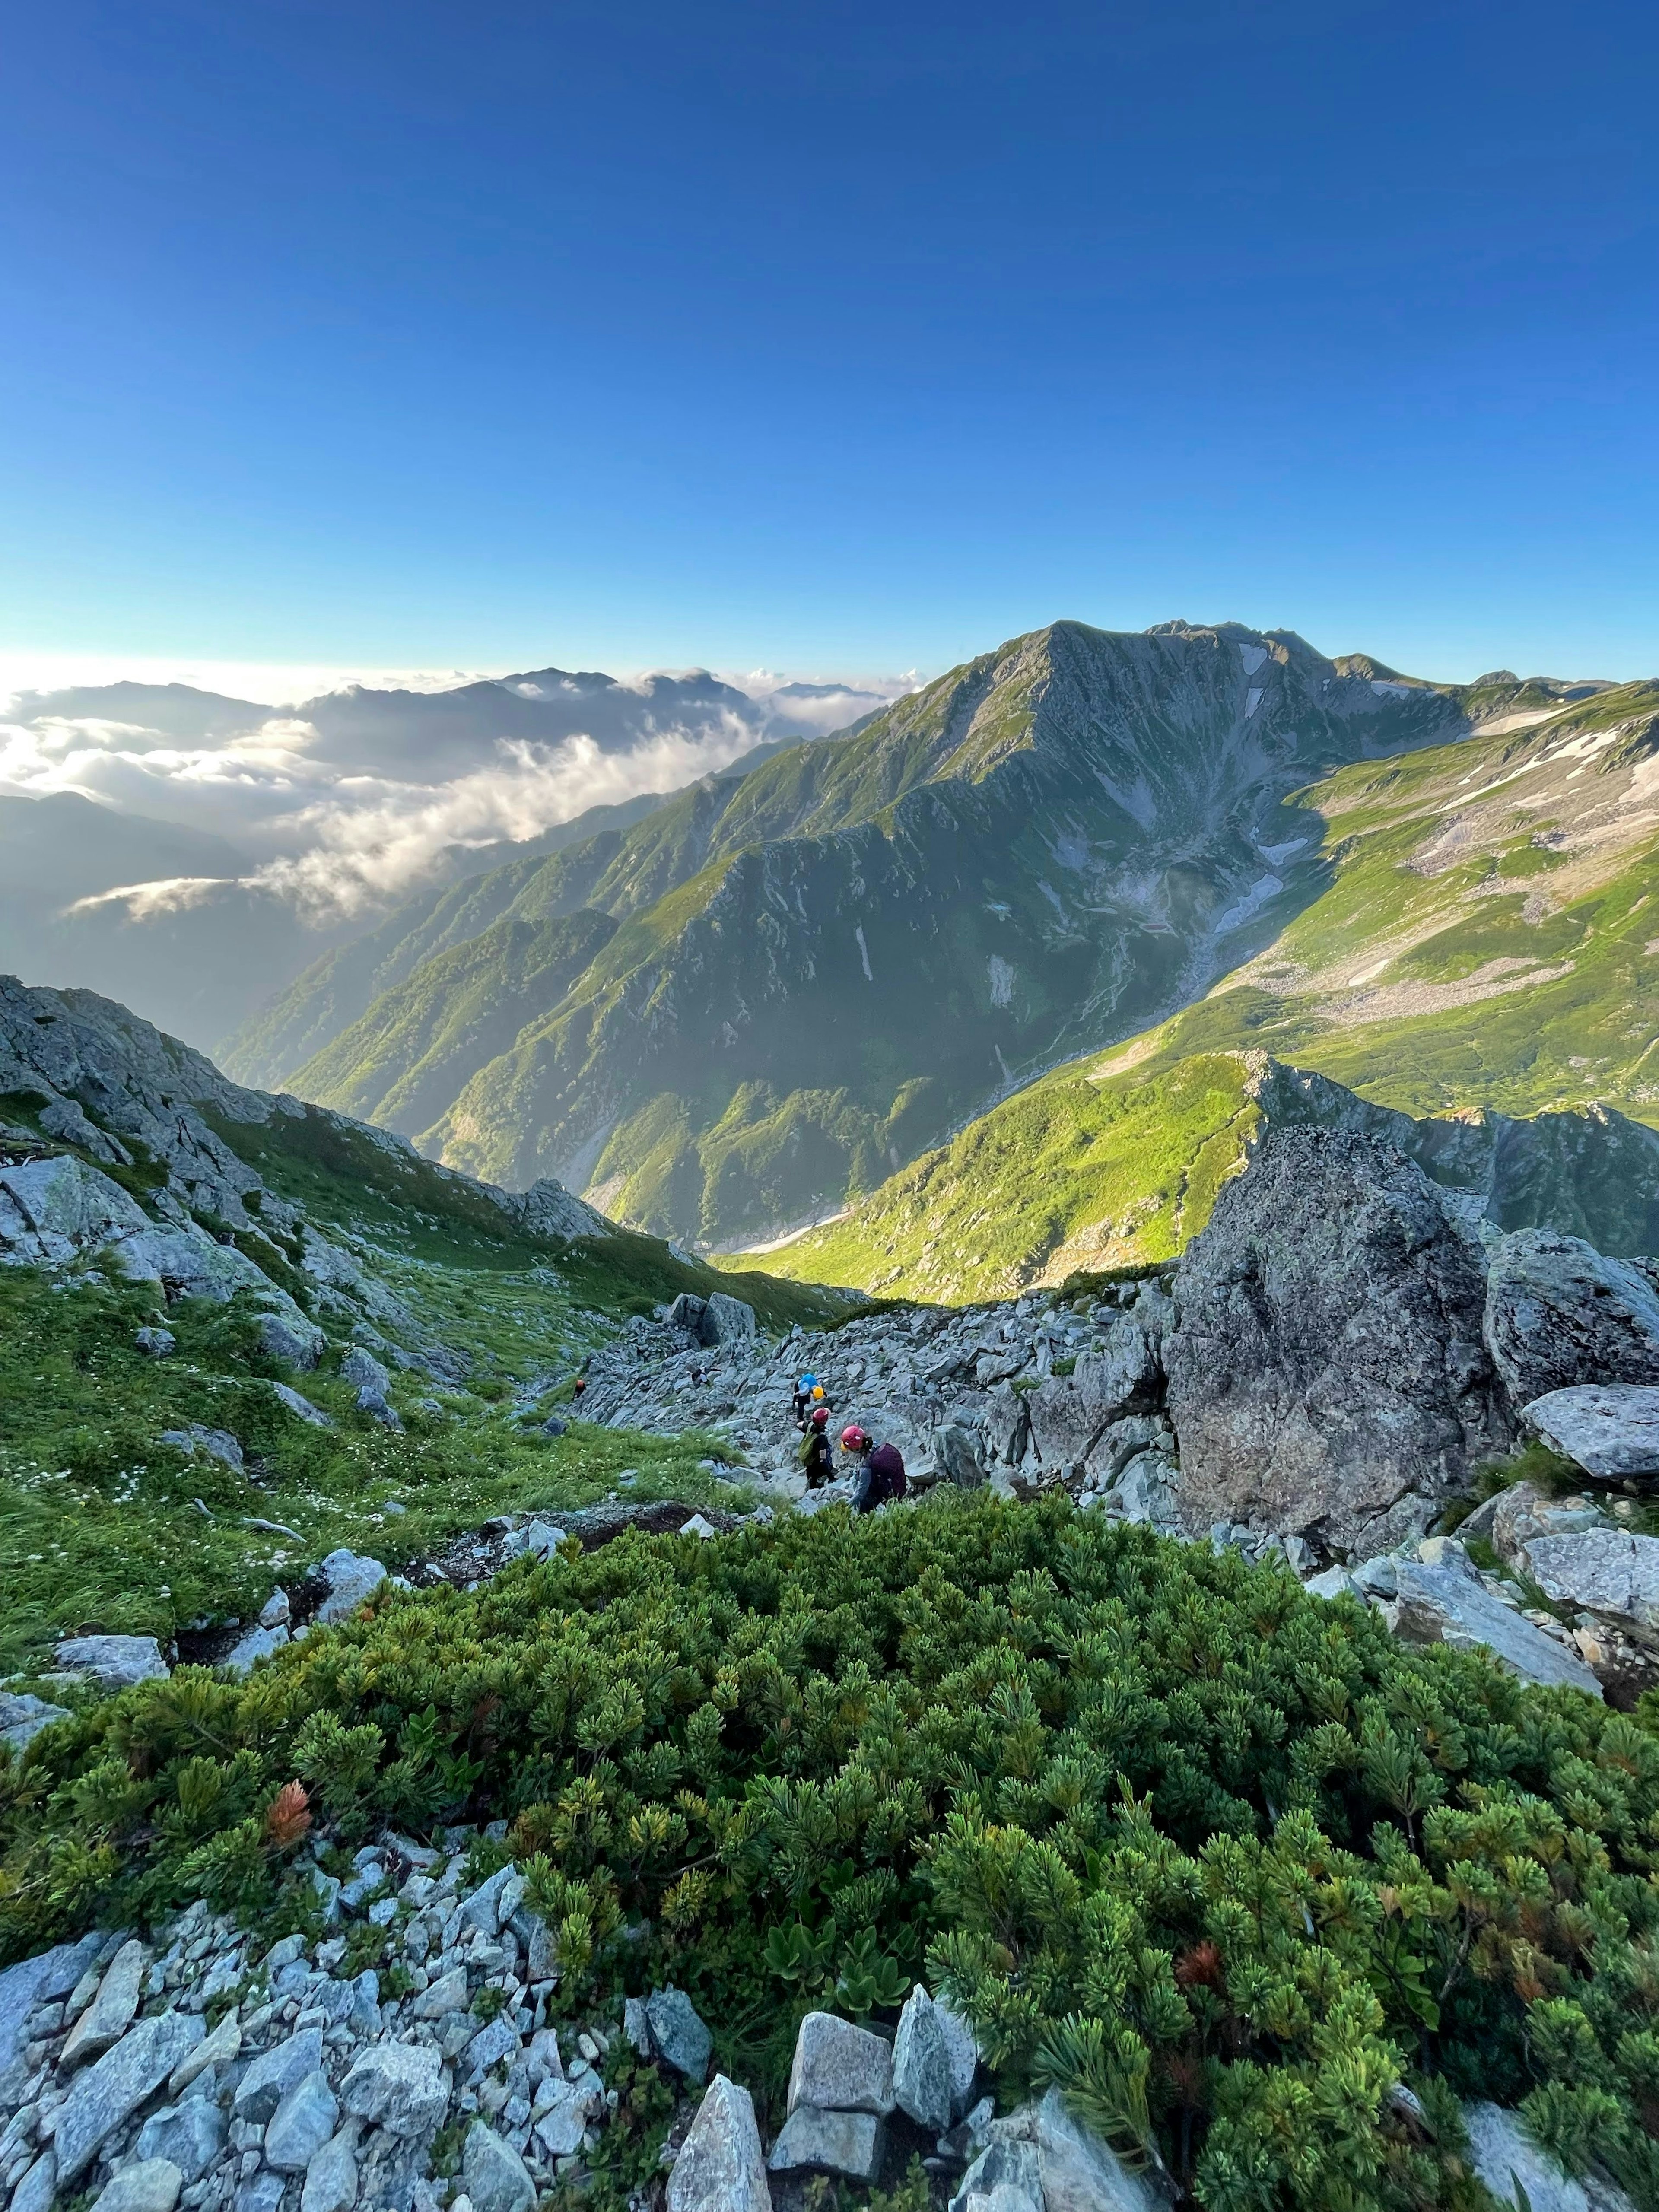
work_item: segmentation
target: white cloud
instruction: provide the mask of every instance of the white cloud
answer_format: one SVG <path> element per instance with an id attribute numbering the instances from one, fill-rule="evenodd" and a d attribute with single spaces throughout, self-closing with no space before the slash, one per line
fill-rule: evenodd
<path id="1" fill-rule="evenodd" d="M 819 732 L 843 726 L 914 685 L 910 677 L 794 685 L 767 671 L 732 680 L 755 701 L 755 710 L 713 711 L 694 726 L 660 726 L 644 711 L 631 743 L 575 735 L 551 743 L 488 738 L 486 720 L 476 738 L 411 730 L 356 747 L 336 738 L 326 748 L 311 720 L 251 707 L 247 727 L 204 738 L 97 715 L 34 714 L 33 700 L 15 699 L 12 720 L 0 720 L 0 794 L 34 797 L 74 792 L 126 814 L 222 836 L 247 860 L 246 881 L 282 897 L 312 922 L 331 921 L 381 908 L 442 872 L 445 848 L 527 839 L 593 806 L 677 788 L 728 765 L 778 726 Z M 24 673 L 37 690 L 70 680 L 191 681 L 202 688 L 246 697 L 257 672 L 229 664 L 53 665 L 35 659 Z M 173 877 L 109 888 L 72 910 L 122 904 L 135 921 L 202 903 L 223 878 Z M 258 689 L 290 696 L 328 672 L 306 668 Z M 427 690 L 453 688 L 464 673 L 448 670 L 418 684 Z M 0 662 L 0 684 L 19 678 L 20 661 Z M 520 684 L 520 696 L 570 687 Z M 417 672 L 399 671 L 396 681 L 413 690 Z M 179 726 L 194 733 L 204 724 L 186 714 Z"/>

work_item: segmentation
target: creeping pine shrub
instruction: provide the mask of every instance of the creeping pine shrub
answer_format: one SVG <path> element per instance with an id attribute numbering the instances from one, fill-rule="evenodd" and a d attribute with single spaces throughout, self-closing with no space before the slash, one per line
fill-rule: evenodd
<path id="1" fill-rule="evenodd" d="M 703 1543 L 629 1535 L 590 1555 L 517 1565 L 483 1590 L 394 1594 L 234 1683 L 184 1668 L 48 1729 L 0 1778 L 0 1934 L 14 1955 L 89 1923 L 133 1923 L 204 1893 L 278 1917 L 319 1832 L 348 1847 L 389 1821 L 405 1830 L 505 1816 L 532 1901 L 557 1937 L 568 2008 L 672 1980 L 692 1993 L 726 2071 L 775 2097 L 800 2016 L 817 2006 L 886 2016 L 919 1976 L 966 2011 L 1008 2098 L 1052 2085 L 1133 2165 L 1158 2172 L 1207 2212 L 1342 2212 L 1472 2204 L 1455 2106 L 1474 2094 L 1522 2106 L 1533 2130 L 1571 2166 L 1607 2169 L 1646 2207 L 1659 2205 L 1658 1743 L 1644 1722 L 1573 1693 L 1524 1687 L 1474 1656 L 1401 1649 L 1363 1607 L 1310 1600 L 1287 1573 L 1073 1513 L 1062 1498 L 1025 1508 L 956 1494 L 861 1522 L 836 1512 Z M 1389 2100 L 1404 2072 L 1429 2116 L 1426 2129 Z M 302 1843 L 297 1781 L 316 1827 Z"/>

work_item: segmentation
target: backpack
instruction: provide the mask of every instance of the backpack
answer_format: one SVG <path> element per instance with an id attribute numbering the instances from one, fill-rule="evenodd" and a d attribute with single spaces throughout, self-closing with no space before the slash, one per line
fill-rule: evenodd
<path id="1" fill-rule="evenodd" d="M 908 1494 L 908 1484 L 903 1460 L 896 1447 L 889 1442 L 882 1442 L 872 1454 L 869 1462 L 873 1481 L 880 1486 L 879 1493 L 883 1498 L 902 1498 Z"/>

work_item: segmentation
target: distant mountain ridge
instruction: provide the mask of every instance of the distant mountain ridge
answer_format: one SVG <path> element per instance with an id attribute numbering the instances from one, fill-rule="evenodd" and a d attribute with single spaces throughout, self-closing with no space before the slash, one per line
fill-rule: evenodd
<path id="1" fill-rule="evenodd" d="M 446 1162 L 513 1184 L 556 1173 L 625 1220 L 718 1246 L 763 1238 L 869 1188 L 1023 1075 L 1185 1006 L 1328 885 L 1331 866 L 1307 787 L 1341 768 L 1452 742 L 1506 716 L 1528 722 L 1565 712 L 1575 686 L 1496 674 L 1469 688 L 1425 684 L 1361 655 L 1328 659 L 1292 633 L 1171 623 L 1144 634 L 1107 633 L 1067 621 L 1016 639 L 898 701 L 857 731 L 773 759 L 739 781 L 709 777 L 622 833 L 570 846 L 538 866 L 484 876 L 468 897 L 477 938 L 505 920 L 532 927 L 589 910 L 616 924 L 581 976 L 554 1003 L 556 963 L 510 1047 L 481 1056 L 500 1030 L 493 1017 L 446 1060 L 444 1081 L 464 1076 L 445 1110 L 418 1126 L 435 1091 L 412 1074 L 443 1022 L 434 1006 L 448 976 L 394 950 L 396 1001 L 376 1001 L 308 1060 L 258 1072 L 401 1129 Z M 522 1004 L 524 938 L 502 935 L 498 994 L 485 946 L 466 965 L 474 1006 Z M 317 980 L 290 993 L 283 1030 L 301 1035 Z M 229 1064 L 254 1072 L 240 1042 Z"/>
<path id="2" fill-rule="evenodd" d="M 129 681 L 19 695 L 3 718 L 12 730 L 38 735 L 53 763 L 70 747 L 94 799 L 76 792 L 0 798 L 0 962 L 42 981 L 90 986 L 122 999 L 204 1048 L 243 1027 L 302 970 L 337 949 L 349 954 L 341 975 L 375 970 L 356 951 L 365 917 L 300 902 L 258 879 L 257 861 L 236 840 L 167 816 L 178 797 L 166 770 L 148 775 L 145 761 L 231 747 L 230 786 L 241 770 L 234 748 L 275 725 L 279 744 L 296 747 L 337 786 L 341 774 L 419 784 L 501 764 L 503 746 L 532 749 L 539 759 L 577 737 L 611 757 L 672 734 L 717 750 L 735 774 L 816 734 L 839 708 L 848 721 L 868 708 L 872 694 L 841 685 L 783 687 L 759 698 L 702 670 L 624 682 L 599 672 L 544 669 L 436 691 L 349 687 L 282 709 L 181 684 Z M 417 898 L 430 912 L 448 886 L 471 875 L 635 821 L 665 794 L 653 792 L 595 808 L 522 842 L 452 846 L 422 864 L 431 881 Z M 313 1018 L 295 1036 L 250 1048 L 262 1066 L 313 1050 L 334 1032 Z M 365 1009 L 379 978 L 350 1002 L 339 1026 Z M 100 782 L 112 755 L 130 765 Z M 189 789 L 198 796 L 215 787 L 212 772 Z M 136 783 L 144 791 L 136 808 L 124 795 Z"/>

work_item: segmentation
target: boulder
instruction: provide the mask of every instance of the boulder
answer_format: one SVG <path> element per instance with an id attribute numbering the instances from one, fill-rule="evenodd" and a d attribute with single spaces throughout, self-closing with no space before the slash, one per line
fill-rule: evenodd
<path id="1" fill-rule="evenodd" d="M 785 2172 L 803 2169 L 838 2173 L 860 2182 L 872 2183 L 879 2175 L 885 2142 L 882 2119 L 872 2112 L 847 2110 L 825 2110 L 807 2103 L 793 2105 L 767 2162 L 770 2172 Z"/>
<path id="2" fill-rule="evenodd" d="M 1103 2140 L 1072 2117 L 1058 2088 L 1050 2088 L 1036 2107 L 1034 2127 L 1045 2212 L 1161 2212 L 1164 2201 L 1146 2179 L 1130 2171 Z"/>
<path id="3" fill-rule="evenodd" d="M 1523 1680 L 1550 1686 L 1570 1686 L 1600 1699 L 1602 1692 L 1595 1674 L 1574 1652 L 1493 1596 L 1456 1546 L 1447 1546 L 1445 1556 L 1431 1561 L 1401 1559 L 1395 1563 L 1396 1590 L 1393 1626 L 1402 1639 L 1422 1643 L 1443 1642 L 1458 1650 L 1486 1650 L 1498 1664 Z"/>
<path id="4" fill-rule="evenodd" d="M 1080 1353 L 1071 1377 L 1050 1376 L 1026 1401 L 1031 1437 L 1044 1466 L 1084 1465 L 1109 1425 L 1126 1417 L 1152 1412 L 1161 1398 L 1163 1380 L 1158 1338 L 1134 1321 L 1125 1319 L 1110 1328 L 1100 1346 Z"/>
<path id="5" fill-rule="evenodd" d="M 312 1323 L 298 1321 L 281 1313 L 260 1312 L 255 1324 L 260 1349 L 266 1356 L 306 1372 L 317 1366 L 327 1346 L 323 1331 Z"/>
<path id="6" fill-rule="evenodd" d="M 934 1432 L 933 1454 L 942 1475 L 957 1487 L 970 1488 L 983 1486 L 988 1479 L 979 1455 L 983 1449 L 975 1431 L 953 1423 L 944 1424 Z"/>
<path id="7" fill-rule="evenodd" d="M 331 1417 L 292 1387 L 278 1381 L 267 1384 L 272 1395 L 289 1412 L 309 1425 L 323 1429 L 331 1429 L 334 1425 Z"/>
<path id="8" fill-rule="evenodd" d="M 226 2138 L 226 2120 L 216 2105 L 204 2096 L 198 2096 L 157 2112 L 144 2123 L 136 2148 L 140 2160 L 166 2159 L 178 2167 L 185 2184 L 195 2182 L 222 2154 Z"/>
<path id="9" fill-rule="evenodd" d="M 339 2118 L 339 2106 L 320 2067 L 305 2075 L 286 2092 L 266 2127 L 264 2149 L 267 2163 L 276 2171 L 304 2173 L 319 2150 L 333 2136 Z"/>
<path id="10" fill-rule="evenodd" d="M 1031 2207 L 1031 2212 L 1044 2212 L 1044 2198 L 1037 2147 L 1032 2136 L 1029 2112 L 1018 2117 L 1025 2132 L 1006 2132 L 1009 2123 L 999 2124 L 1005 2130 L 974 2160 L 950 2201 L 949 2212 L 968 2212 L 972 2198 L 994 2198 L 1000 2191 L 1009 2192 L 1000 2202 L 998 2212 L 1014 2212 L 1020 2206 Z"/>
<path id="11" fill-rule="evenodd" d="M 808 2104 L 825 2111 L 862 2112 L 884 2117 L 894 2109 L 893 2051 L 881 2037 L 835 2015 L 814 2011 L 805 2017 L 799 2031 L 788 2086 L 787 2110 L 792 2114 L 798 2104 Z"/>
<path id="12" fill-rule="evenodd" d="M 1659 1476 L 1659 1387 L 1627 1385 L 1589 1385 L 1554 1390 L 1528 1402 L 1522 1410 L 1522 1420 L 1551 1448 L 1600 1480 L 1611 1480 Z"/>
<path id="13" fill-rule="evenodd" d="M 40 1732 L 57 1720 L 70 1717 L 69 1709 L 48 1703 L 34 1694 L 0 1692 L 0 1741 L 9 1746 L 15 1758 L 20 1757 Z"/>
<path id="14" fill-rule="evenodd" d="M 368 1556 L 356 1554 L 348 1548 L 337 1549 L 324 1558 L 319 1570 L 326 1587 L 326 1595 L 313 1615 L 314 1626 L 326 1626 L 349 1618 L 386 1579 L 387 1571 L 383 1564 Z"/>
<path id="15" fill-rule="evenodd" d="M 9 2212 L 51 2212 L 57 2190 L 57 2162 L 54 2152 L 49 2148 L 35 2159 L 18 2182 L 10 2199 Z"/>
<path id="16" fill-rule="evenodd" d="M 1518 2114 L 1492 2103 L 1480 2101 L 1465 2107 L 1464 2118 L 1468 2131 L 1470 2163 L 1476 2177 L 1506 2212 L 1635 2212 L 1628 2197 L 1605 2184 L 1595 2185 L 1594 2196 L 1581 2182 L 1565 2174 L 1525 2133 Z"/>
<path id="17" fill-rule="evenodd" d="M 106 1970 L 94 1995 L 70 2032 L 59 2057 L 60 2069 L 67 2071 L 100 2055 L 124 2035 L 136 2015 L 143 1981 L 147 1956 L 143 1944 L 136 1938 L 124 1943 Z"/>
<path id="18" fill-rule="evenodd" d="M 0 1193 L 11 1205 L 0 1222 L 9 1220 L 15 1226 L 0 1226 L 0 1237 L 13 1243 L 16 1258 L 39 1261 L 65 1261 L 80 1249 L 95 1248 L 122 1234 L 148 1229 L 148 1217 L 125 1190 L 98 1170 L 68 1154 L 0 1167 Z"/>
<path id="19" fill-rule="evenodd" d="M 1605 1257 L 1580 1238 L 1534 1227 L 1502 1237 L 1489 1254 L 1484 1336 L 1499 1375 L 1516 1407 L 1555 1390 L 1586 1384 L 1659 1384 L 1659 1292 L 1638 1266 Z"/>
<path id="20" fill-rule="evenodd" d="M 728 1294 L 716 1291 L 707 1298 L 697 1331 L 701 1343 L 711 1348 L 743 1343 L 755 1339 L 758 1328 L 754 1308 Z"/>
<path id="21" fill-rule="evenodd" d="M 215 2029 L 181 2061 L 167 2079 L 167 2094 L 175 2100 L 181 2097 L 193 2081 L 208 2069 L 231 2065 L 240 2054 L 242 2031 L 234 2011 L 224 2017 Z"/>
<path id="22" fill-rule="evenodd" d="M 342 2129 L 318 2152 L 307 2172 L 301 2201 L 301 2212 L 350 2212 L 357 2201 L 359 2182 L 354 2128 Z"/>
<path id="23" fill-rule="evenodd" d="M 1659 1540 L 1611 1528 L 1538 1536 L 1525 1547 L 1525 1562 L 1531 1577 L 1553 1602 L 1569 1604 L 1659 1633 Z"/>
<path id="24" fill-rule="evenodd" d="M 279 1625 L 273 1627 L 254 1626 L 245 1632 L 219 1662 L 229 1674 L 237 1676 L 246 1674 L 257 1662 L 289 1644 L 291 1632 L 286 1626 Z"/>
<path id="25" fill-rule="evenodd" d="M 76 2078 L 58 2116 L 55 2141 L 60 2187 L 76 2181 L 105 2142 L 158 2089 L 188 2052 L 204 2039 L 204 2026 L 199 2016 L 171 2011 L 137 2022 L 125 2037 Z"/>
<path id="26" fill-rule="evenodd" d="M 69 1996 L 100 1954 L 103 1939 L 95 1933 L 78 1944 L 63 1944 L 0 1971 L 0 2075 L 3 2075 L 21 2056 L 27 2040 L 26 2026 L 28 2016 L 37 2005 Z"/>
<path id="27" fill-rule="evenodd" d="M 176 1349 L 177 1339 L 173 1330 L 159 1326 L 144 1326 L 137 1330 L 134 1339 L 135 1346 L 151 1358 L 170 1358 Z"/>
<path id="28" fill-rule="evenodd" d="M 293 2035 L 254 2057 L 234 2091 L 234 2109 L 236 2119 L 261 2126 L 268 2123 L 290 2092 L 323 2066 L 322 2029 L 311 2027 Z"/>
<path id="29" fill-rule="evenodd" d="M 384 1396 L 391 1381 L 388 1370 L 362 1346 L 355 1344 L 349 1347 L 341 1362 L 339 1371 L 341 1381 L 356 1390 L 369 1389 Z"/>
<path id="30" fill-rule="evenodd" d="M 710 2084 L 672 2168 L 666 2190 L 666 2212 L 772 2212 L 763 2149 L 750 2094 L 718 2073 Z"/>
<path id="31" fill-rule="evenodd" d="M 95 2200 L 93 2212 L 173 2212 L 185 2179 L 179 2166 L 161 2156 L 141 2160 L 123 2168 L 107 2184 Z"/>
<path id="32" fill-rule="evenodd" d="M 190 1455 L 200 1452 L 217 1461 L 230 1471 L 240 1475 L 245 1472 L 244 1455 L 239 1442 L 231 1432 L 193 1422 L 182 1429 L 162 1431 L 159 1440 Z"/>
<path id="33" fill-rule="evenodd" d="M 1481 1336 L 1486 1293 L 1478 1255 L 1455 1230 L 1422 1170 L 1377 1139 L 1335 1129 L 1291 1127 L 1269 1130 L 1248 1171 L 1223 1185 L 1210 1223 L 1188 1248 L 1176 1276 L 1177 1327 L 1164 1343 L 1170 1409 L 1180 1443 L 1182 1520 L 1194 1535 L 1222 1519 L 1301 1534 L 1339 1550 L 1364 1555 L 1420 1534 L 1449 1497 L 1467 1487 L 1472 1463 L 1508 1440 L 1502 1394 Z"/>
<path id="34" fill-rule="evenodd" d="M 389 2134 L 407 2138 L 431 2136 L 443 2124 L 451 2090 L 441 2069 L 441 2054 L 435 2048 L 387 2043 L 362 2050 L 341 2086 L 341 2104 L 352 2117 L 385 2128 Z"/>
<path id="35" fill-rule="evenodd" d="M 945 2027 L 927 1990 L 917 1984 L 900 2014 L 892 2053 L 892 2087 L 896 2106 L 924 2130 L 937 2136 L 950 2126 L 955 2115 L 955 2087 L 951 2049 Z"/>
<path id="36" fill-rule="evenodd" d="M 652 2041 L 659 2055 L 694 2084 L 701 2084 L 707 2075 L 712 2049 L 712 2036 L 684 1992 L 671 1985 L 652 1992 L 646 2002 L 646 2017 Z"/>
<path id="37" fill-rule="evenodd" d="M 91 1635 L 65 1639 L 56 1645 L 56 1665 L 64 1673 L 82 1676 L 108 1690 L 118 1690 L 142 1681 L 164 1678 L 170 1673 L 155 1638 L 113 1635 Z"/>
<path id="38" fill-rule="evenodd" d="M 538 2196 L 536 2187 L 520 2154 L 481 2119 L 474 2119 L 465 2139 L 462 2159 L 462 2183 L 476 2212 L 529 2212 Z"/>

